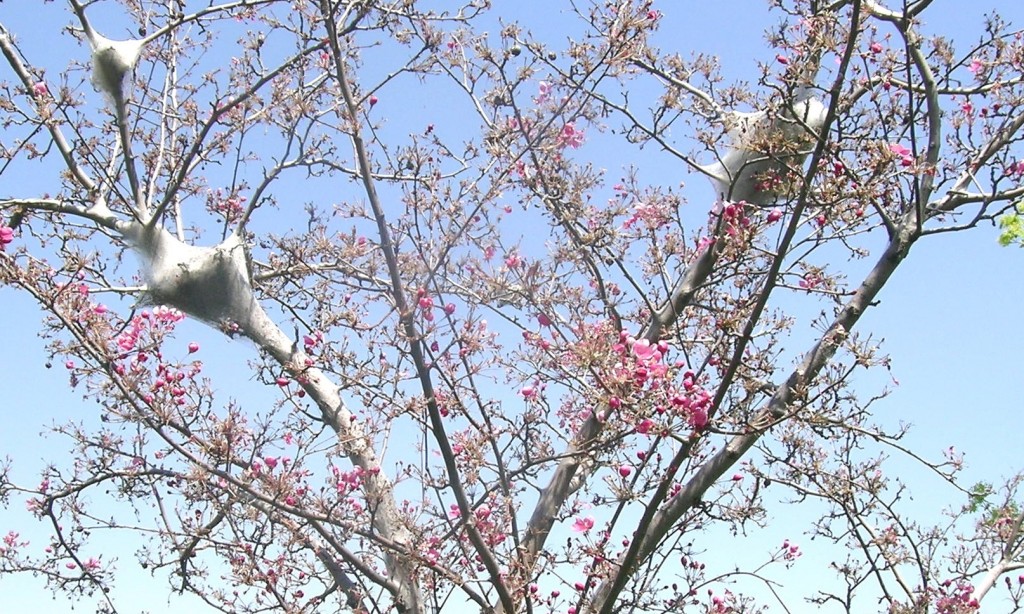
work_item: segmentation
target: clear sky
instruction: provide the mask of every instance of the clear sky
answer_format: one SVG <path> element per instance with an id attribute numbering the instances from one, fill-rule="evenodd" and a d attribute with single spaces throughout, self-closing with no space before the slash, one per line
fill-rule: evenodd
<path id="1" fill-rule="evenodd" d="M 1020 441 L 1024 362 L 1017 356 L 1024 345 L 1024 333 L 1016 321 L 1024 291 L 1024 249 L 997 247 L 997 230 L 983 227 L 971 232 L 927 238 L 918 243 L 881 295 L 881 302 L 859 323 L 859 329 L 885 339 L 884 349 L 893 357 L 892 376 L 899 381 L 892 394 L 874 408 L 883 419 L 915 424 L 908 441 L 924 455 L 935 460 L 951 444 L 966 454 L 968 479 L 995 482 L 1024 467 Z M 5 418 L 0 429 L 0 455 L 13 459 L 15 482 L 33 485 L 45 463 L 69 464 L 70 444 L 57 435 L 45 435 L 48 425 L 71 419 L 94 422 L 98 416 L 94 405 L 69 388 L 67 373 L 59 363 L 48 370 L 38 331 L 41 314 L 31 302 L 7 288 L 0 288 L 0 336 L 6 349 L 0 355 L 0 390 Z M 753 78 L 757 61 L 766 61 L 761 33 L 770 22 L 762 0 L 724 0 L 716 3 L 693 0 L 655 3 L 667 16 L 659 44 L 720 55 L 726 78 Z M 71 20 L 60 1 L 42 6 L 34 0 L 10 0 L 0 3 L 0 22 L 19 36 L 29 57 L 58 67 L 73 53 L 85 61 L 85 51 L 57 28 Z M 115 591 L 124 612 L 197 610 L 193 601 L 167 603 L 165 579 L 150 580 L 131 558 L 137 545 L 111 535 L 106 556 L 118 555 L 124 575 Z M 1024 4 L 1015 0 L 937 0 L 924 30 L 962 36 L 964 49 L 979 36 L 983 6 L 997 8 L 1010 22 L 1024 26 Z M 243 342 L 227 340 L 192 322 L 180 329 L 181 340 L 199 339 L 208 352 L 207 371 L 226 387 L 252 386 L 247 373 L 236 366 L 253 356 L 253 349 Z M 61 599 L 53 603 L 37 579 L 23 575 L 0 578 L 5 612 L 68 611 L 71 605 Z M 24 500 L 13 496 L 7 509 L 0 509 L 0 535 L 13 530 L 43 547 L 47 531 L 25 511 Z M 913 494 L 923 514 L 937 514 L 943 506 L 963 503 L 952 492 L 935 490 L 933 482 L 908 470 Z M 515 5 L 538 35 L 554 29 L 537 16 L 556 2 L 499 0 L 494 4 L 502 11 Z M 49 189 L 30 176 L 15 184 L 5 176 L 0 181 L 0 196 L 35 196 Z M 709 193 L 703 178 L 679 176 L 678 169 L 645 169 L 666 174 L 665 185 L 693 182 L 690 200 L 696 202 Z M 829 553 L 815 554 L 812 544 L 804 544 L 805 558 L 797 567 L 810 573 Z M 602 163 L 623 166 L 629 161 L 615 161 L 614 152 L 604 152 Z M 0 80 L 13 79 L 5 63 L 0 66 Z M 550 41 L 557 46 L 561 39 L 558 31 L 549 31 Z M 889 381 L 887 373 L 869 382 L 873 386 Z M 800 540 L 800 526 L 793 526 L 794 539 Z"/>

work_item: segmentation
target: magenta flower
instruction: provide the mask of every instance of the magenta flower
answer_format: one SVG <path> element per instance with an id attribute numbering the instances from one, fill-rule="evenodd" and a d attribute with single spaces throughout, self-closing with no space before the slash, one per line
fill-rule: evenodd
<path id="1" fill-rule="evenodd" d="M 188 351 L 190 354 L 198 352 L 200 348 L 199 344 L 196 342 L 192 342 L 188 344 Z"/>
<path id="2" fill-rule="evenodd" d="M 898 156 L 906 156 L 911 154 L 910 150 L 900 144 L 896 143 L 889 144 L 890 151 Z"/>
<path id="3" fill-rule="evenodd" d="M 0 251 L 3 251 L 5 246 L 13 241 L 14 234 L 14 230 L 12 228 L 5 226 L 0 226 Z"/>
<path id="4" fill-rule="evenodd" d="M 889 148 L 892 153 L 901 158 L 901 165 L 905 167 L 913 165 L 915 160 L 910 150 L 900 144 L 894 143 L 889 145 Z"/>
<path id="5" fill-rule="evenodd" d="M 574 123 L 570 122 L 564 125 L 558 137 L 558 142 L 559 146 L 564 147 L 568 146 L 575 149 L 580 147 L 585 142 L 585 136 L 583 132 L 575 128 Z"/>
<path id="6" fill-rule="evenodd" d="M 689 423 L 694 429 L 701 430 L 708 424 L 708 416 L 705 410 L 701 409 L 694 409 L 689 417 Z"/>
<path id="7" fill-rule="evenodd" d="M 573 531 L 581 533 L 585 533 L 592 529 L 594 525 L 594 519 L 591 517 L 578 517 L 574 522 L 572 526 Z"/>
<path id="8" fill-rule="evenodd" d="M 538 88 L 538 94 L 535 100 L 538 104 L 541 104 L 548 100 L 551 93 L 552 88 L 551 84 L 545 81 L 540 81 Z"/>
<path id="9" fill-rule="evenodd" d="M 40 98 L 49 94 L 47 86 L 45 82 L 40 81 L 33 84 L 32 89 L 32 93 L 35 98 Z"/>

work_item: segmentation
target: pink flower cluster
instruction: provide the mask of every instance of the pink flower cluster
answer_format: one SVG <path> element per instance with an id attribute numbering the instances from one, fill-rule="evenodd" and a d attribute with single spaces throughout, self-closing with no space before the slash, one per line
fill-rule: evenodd
<path id="1" fill-rule="evenodd" d="M 332 467 L 331 470 L 334 477 L 337 493 L 343 496 L 358 490 L 361 486 L 364 474 L 364 470 L 360 467 L 356 467 L 350 471 L 343 471 L 336 467 Z"/>
<path id="2" fill-rule="evenodd" d="M 434 319 L 433 309 L 434 305 L 433 299 L 424 288 L 417 289 L 417 305 L 424 319 L 428 322 L 432 322 Z"/>
<path id="3" fill-rule="evenodd" d="M 954 585 L 952 580 L 946 580 L 941 585 L 941 589 L 946 594 L 939 595 L 935 602 L 936 614 L 969 614 L 980 610 L 980 604 L 978 600 L 972 597 L 973 586 L 965 581 L 959 581 Z"/>
<path id="4" fill-rule="evenodd" d="M 646 339 L 637 340 L 624 331 L 620 335 L 619 342 L 613 346 L 613 351 L 620 356 L 618 374 L 632 380 L 634 387 L 639 388 L 650 382 L 658 382 L 664 379 L 668 372 L 668 365 L 664 363 L 662 359 L 668 350 L 668 342 L 662 341 L 652 345 L 650 341 Z"/>
<path id="5" fill-rule="evenodd" d="M 656 405 L 657 413 L 662 414 L 669 408 L 686 419 L 689 426 L 699 431 L 707 425 L 709 411 L 713 398 L 709 393 L 697 384 L 696 375 L 690 371 L 684 371 L 681 386 L 672 381 L 672 373 L 679 373 L 673 369 L 685 366 L 678 362 L 671 368 L 664 358 L 669 349 L 668 343 L 663 340 L 653 344 L 647 339 L 638 340 L 623 332 L 618 343 L 613 346 L 613 351 L 619 355 L 619 364 L 613 372 L 615 379 L 625 384 L 631 384 L 633 390 L 647 389 L 658 392 L 662 402 Z M 647 435 L 656 424 L 649 416 L 639 416 L 634 425 L 636 432 Z M 613 410 L 621 407 L 623 399 L 614 396 L 608 404 Z"/>
<path id="6" fill-rule="evenodd" d="M 141 334 L 148 329 L 158 329 L 164 332 L 168 332 L 173 329 L 176 323 L 184 319 L 184 314 L 177 309 L 161 306 L 157 306 L 152 312 L 144 311 L 132 318 L 125 331 L 116 338 L 116 344 L 122 352 L 127 353 L 136 349 Z M 197 344 L 194 351 L 198 351 Z M 190 345 L 189 351 L 193 352 Z"/>
<path id="7" fill-rule="evenodd" d="M 646 200 L 644 201 L 639 201 L 634 205 L 631 217 L 623 223 L 623 228 L 628 229 L 637 222 L 642 222 L 651 231 L 667 224 L 670 218 L 670 211 L 667 210 L 663 203 L 655 200 Z"/>
<path id="8" fill-rule="evenodd" d="M 236 191 L 225 196 L 222 190 L 218 189 L 208 193 L 206 207 L 208 211 L 223 216 L 226 220 L 231 221 L 237 220 L 246 209 L 247 197 L 240 194 Z"/>
<path id="9" fill-rule="evenodd" d="M 915 159 L 911 151 L 903 145 L 896 143 L 891 143 L 889 147 L 890 152 L 900 158 L 901 167 L 909 167 L 914 165 Z"/>
<path id="10" fill-rule="evenodd" d="M 563 127 L 558 136 L 557 142 L 558 146 L 563 148 L 568 147 L 575 149 L 579 148 L 585 142 L 585 136 L 584 132 L 576 128 L 573 122 L 568 122 Z"/>

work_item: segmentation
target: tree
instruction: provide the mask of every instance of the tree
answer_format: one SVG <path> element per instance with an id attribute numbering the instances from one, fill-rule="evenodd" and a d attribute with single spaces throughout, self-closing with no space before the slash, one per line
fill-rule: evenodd
<path id="1" fill-rule="evenodd" d="M 809 600 L 850 612 L 881 605 L 892 612 L 973 612 L 1003 577 L 1015 607 L 1023 590 L 1005 574 L 1022 567 L 1018 478 L 1003 487 L 958 485 L 956 454 L 931 463 L 871 418 L 871 402 L 853 391 L 853 374 L 889 363 L 858 322 L 917 241 L 997 220 L 1020 198 L 1024 41 L 996 15 L 966 50 L 924 32 L 930 0 L 888 7 L 871 0 L 773 2 L 762 73 L 751 85 L 725 82 L 714 58 L 689 52 L 666 31 L 687 17 L 648 1 L 565 3 L 561 38 L 544 40 L 482 1 L 441 9 L 410 0 L 311 1 L 239 0 L 186 8 L 183 2 L 70 3 L 63 18 L 81 53 L 60 71 L 23 52 L 17 33 L 0 24 L 0 45 L 9 68 L 5 91 L 0 281 L 36 300 L 44 313 L 51 357 L 99 408 L 96 421 L 57 427 L 73 441 L 74 463 L 47 467 L 38 487 L 0 481 L 4 499 L 27 492 L 31 511 L 52 525 L 53 543 L 40 554 L 9 533 L 0 556 L 3 571 L 44 574 L 55 591 L 101 595 L 100 609 L 113 610 L 114 564 L 87 554 L 101 528 L 142 535 L 139 561 L 224 612 L 287 610 L 558 612 L 754 611 L 779 607 L 764 567 L 790 565 L 800 549 L 787 542 L 763 565 L 714 575 L 704 566 L 705 535 L 767 524 L 780 496 L 824 503 L 811 534 L 840 548 L 839 590 L 808 591 Z M 901 485 L 867 446 L 877 443 L 911 456 L 964 492 L 967 505 L 942 527 L 918 525 L 899 511 Z M 250 344 L 230 346 L 252 369 L 252 391 L 224 390 L 204 374 L 203 349 L 175 333 L 190 318 Z M 46 194 L 18 193 L 17 173 L 46 174 Z M 715 194 L 688 203 L 683 193 L 698 193 L 705 176 Z M 103 497 L 119 503 L 119 514 L 94 511 Z M 142 39 L 117 42 L 103 37 L 131 29 Z"/>

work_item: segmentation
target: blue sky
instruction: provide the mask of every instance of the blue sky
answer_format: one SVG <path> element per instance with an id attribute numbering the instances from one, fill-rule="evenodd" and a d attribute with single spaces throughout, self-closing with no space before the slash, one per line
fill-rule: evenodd
<path id="1" fill-rule="evenodd" d="M 881 295 L 880 305 L 866 314 L 858 329 L 885 339 L 884 349 L 893 357 L 892 376 L 900 380 L 891 395 L 874 408 L 882 420 L 915 424 L 908 441 L 924 455 L 935 460 L 951 444 L 966 454 L 968 480 L 996 482 L 1024 466 L 1024 455 L 1019 451 L 1021 398 L 1019 382 L 1024 381 L 1024 363 L 1017 355 L 1024 344 L 1024 333 L 1016 322 L 1024 283 L 1024 250 L 997 247 L 995 229 L 982 227 L 972 232 L 926 238 L 918 243 Z M 96 421 L 95 406 L 68 388 L 68 375 L 59 363 L 48 369 L 38 335 L 40 314 L 30 300 L 0 287 L 0 303 L 6 316 L 2 330 L 6 348 L 0 359 L 0 388 L 3 392 L 6 419 L 0 433 L 0 455 L 14 459 L 14 480 L 32 485 L 47 462 L 67 463 L 70 446 L 58 436 L 41 437 L 48 425 L 70 419 Z M 729 31 L 721 30 L 722 16 L 707 10 L 711 3 L 687 1 L 661 6 L 671 26 L 662 30 L 659 44 L 720 55 L 726 78 L 754 78 L 758 61 L 766 61 L 761 34 L 767 24 L 763 1 L 735 0 L 714 5 L 728 15 Z M 58 2 L 41 9 L 33 3 L 9 1 L 0 5 L 0 19 L 11 31 L 21 34 L 28 56 L 59 68 L 67 55 L 85 53 L 64 34 L 56 35 L 51 28 L 68 20 Z M 124 573 L 116 594 L 124 611 L 181 611 L 183 604 L 174 601 L 168 607 L 164 579 L 150 581 L 131 559 L 136 545 L 111 538 L 107 556 L 119 552 Z M 179 331 L 183 343 L 198 338 L 208 353 L 208 370 L 226 390 L 252 386 L 247 373 L 236 366 L 253 356 L 253 349 L 243 342 L 226 340 L 191 322 Z M 979 9 L 963 10 L 966 3 L 936 2 L 925 31 L 963 34 L 964 47 L 977 38 L 982 18 Z M 9 612 L 28 612 L 51 599 L 37 580 L 21 576 L 0 578 L 0 586 Z M 931 479 L 907 469 L 916 503 L 923 514 L 961 503 L 951 492 L 937 490 Z M 0 509 L 0 535 L 12 529 L 39 544 L 45 543 L 45 533 L 16 497 L 7 509 Z M 515 3 L 535 32 L 559 46 L 561 36 L 537 15 L 550 10 L 551 3 L 533 0 Z M 687 195 L 695 203 L 708 196 L 704 179 L 678 175 L 678 169 L 644 167 L 647 173 L 664 173 L 667 186 L 691 181 Z M 47 185 L 26 176 L 20 184 L 0 183 L 0 195 L 30 196 L 47 190 Z M 1013 0 L 987 1 L 1012 22 L 1024 26 L 1024 5 Z M 797 564 L 810 571 L 818 555 L 805 543 L 806 559 Z M 888 373 L 864 382 L 875 387 L 888 381 Z M 614 151 L 601 155 L 614 173 Z M 57 600 L 53 611 L 66 611 L 71 605 Z M 514 4 L 508 0 L 495 2 L 499 12 Z M 5 64 L 0 79 L 11 79 Z"/>

